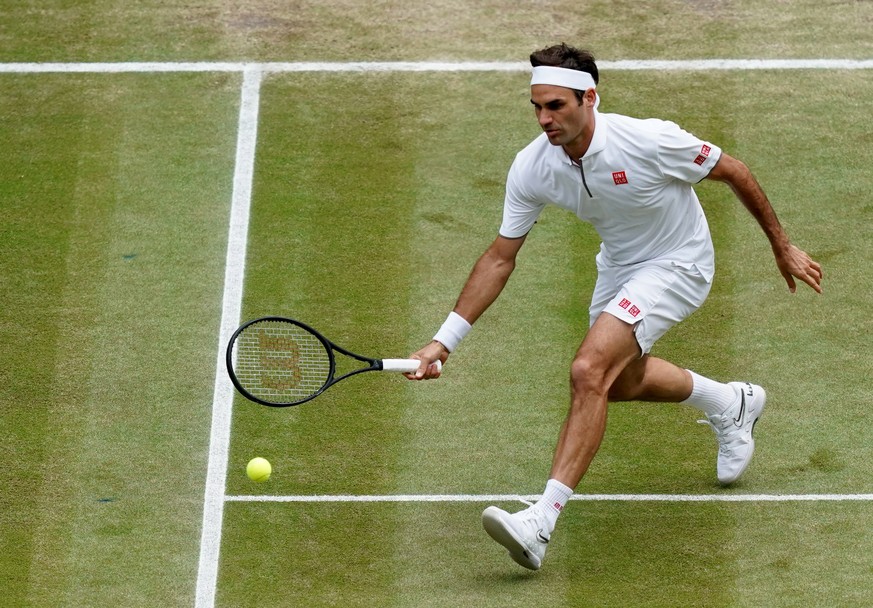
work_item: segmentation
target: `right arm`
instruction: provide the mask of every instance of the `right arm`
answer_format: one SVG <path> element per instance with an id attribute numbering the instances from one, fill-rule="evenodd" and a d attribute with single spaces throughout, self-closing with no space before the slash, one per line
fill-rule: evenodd
<path id="1" fill-rule="evenodd" d="M 512 238 L 498 236 L 476 262 L 460 294 L 453 311 L 472 325 L 497 298 L 502 291 L 514 269 L 517 255 L 526 237 Z M 415 373 L 407 376 L 412 379 L 423 379 L 439 377 L 439 372 L 431 368 L 431 364 L 438 360 L 444 363 L 450 354 L 447 348 L 440 342 L 434 340 L 410 356 L 423 362 Z"/>
<path id="2" fill-rule="evenodd" d="M 803 281 L 818 293 L 822 293 L 822 269 L 820 264 L 814 260 L 804 251 L 792 244 L 782 227 L 765 193 L 747 166 L 741 161 L 723 153 L 707 178 L 728 184 L 738 198 L 758 222 L 770 242 L 778 267 L 786 282 L 791 293 L 795 293 L 796 289 L 795 277 Z"/>
<path id="3" fill-rule="evenodd" d="M 511 239 L 502 236 L 498 236 L 476 263 L 462 290 L 453 310 L 472 325 L 497 298 L 502 291 L 515 267 L 516 257 L 525 240 L 525 236 Z"/>

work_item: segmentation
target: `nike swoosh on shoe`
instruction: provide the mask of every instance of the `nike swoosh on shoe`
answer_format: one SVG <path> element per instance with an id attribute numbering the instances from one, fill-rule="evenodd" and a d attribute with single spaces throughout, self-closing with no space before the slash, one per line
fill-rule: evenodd
<path id="1" fill-rule="evenodd" d="M 741 388 L 741 403 L 739 412 L 736 418 L 733 419 L 734 424 L 737 428 L 741 428 L 745 422 L 746 410 L 746 390 Z M 750 386 L 749 389 L 750 396 L 754 395 Z"/>

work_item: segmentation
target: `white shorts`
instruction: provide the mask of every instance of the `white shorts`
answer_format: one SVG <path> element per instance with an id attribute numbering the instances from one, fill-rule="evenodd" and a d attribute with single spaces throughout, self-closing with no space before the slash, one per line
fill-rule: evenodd
<path id="1" fill-rule="evenodd" d="M 654 343 L 672 327 L 689 316 L 702 305 L 709 293 L 711 285 L 700 273 L 695 266 L 673 263 L 663 263 L 625 267 L 610 267 L 600 264 L 598 259 L 598 276 L 589 310 L 590 327 L 602 312 L 606 312 L 633 326 L 636 339 L 643 354 L 649 353 Z"/>

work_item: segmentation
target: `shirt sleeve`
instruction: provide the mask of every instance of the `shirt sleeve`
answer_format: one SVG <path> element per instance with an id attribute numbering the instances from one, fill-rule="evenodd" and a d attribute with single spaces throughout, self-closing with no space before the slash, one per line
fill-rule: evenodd
<path id="1" fill-rule="evenodd" d="M 707 176 L 717 163 L 722 153 L 721 149 L 712 143 L 701 140 L 671 122 L 665 122 L 658 139 L 658 159 L 662 172 L 666 175 L 693 184 L 699 182 Z"/>
<path id="2" fill-rule="evenodd" d="M 510 169 L 507 179 L 502 223 L 498 234 L 507 238 L 517 238 L 526 235 L 532 228 L 543 209 L 545 205 L 535 200 L 535 196 L 525 186 L 524 172 L 517 157 Z"/>

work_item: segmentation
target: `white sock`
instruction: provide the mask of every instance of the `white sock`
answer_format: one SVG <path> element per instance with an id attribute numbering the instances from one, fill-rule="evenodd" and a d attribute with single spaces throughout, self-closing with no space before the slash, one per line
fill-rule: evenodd
<path id="1" fill-rule="evenodd" d="M 690 370 L 686 370 L 691 374 L 693 384 L 692 393 L 683 403 L 702 411 L 708 416 L 722 414 L 739 400 L 738 392 L 728 384 L 720 383 L 699 375 Z"/>
<path id="2" fill-rule="evenodd" d="M 554 479 L 550 479 L 547 483 L 545 490 L 539 501 L 535 504 L 545 515 L 549 525 L 549 534 L 553 531 L 558 517 L 569 500 L 573 493 L 573 490 L 562 483 Z"/>

